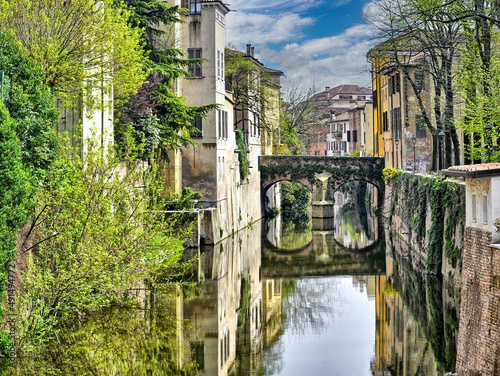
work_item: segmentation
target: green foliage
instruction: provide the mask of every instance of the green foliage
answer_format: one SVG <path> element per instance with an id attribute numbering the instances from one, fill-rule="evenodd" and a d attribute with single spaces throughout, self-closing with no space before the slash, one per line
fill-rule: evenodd
<path id="1" fill-rule="evenodd" d="M 200 106 L 188 106 L 185 102 L 186 98 L 179 97 L 172 88 L 176 79 L 190 75 L 185 67 L 192 64 L 201 64 L 204 59 L 186 59 L 182 51 L 174 47 L 174 37 L 169 41 L 169 29 L 179 22 L 186 11 L 178 6 L 170 6 L 165 1 L 151 0 L 124 0 L 131 11 L 131 24 L 142 29 L 141 40 L 148 54 L 147 64 L 150 68 L 149 75 L 136 94 L 129 101 L 118 108 L 118 121 L 115 127 L 115 138 L 118 144 L 124 147 L 124 139 L 131 128 L 136 144 L 145 144 L 144 152 L 137 157 L 145 161 L 159 153 L 163 159 L 168 160 L 168 151 L 190 145 L 194 145 L 191 135 L 198 131 L 193 125 L 194 118 L 199 117 L 205 118 L 209 112 L 214 110 L 218 107 L 212 104 Z"/>
<path id="2" fill-rule="evenodd" d="M 271 219 L 277 217 L 280 213 L 280 209 L 277 207 L 272 207 L 268 209 L 269 213 L 269 216 Z"/>
<path id="3" fill-rule="evenodd" d="M 242 131 L 238 129 L 235 132 L 236 143 L 238 150 L 238 155 L 240 175 L 240 180 L 243 181 L 246 179 L 249 174 L 249 170 L 250 162 L 246 151 L 247 149 L 244 139 Z"/>
<path id="4" fill-rule="evenodd" d="M 23 275 L 25 293 L 18 298 L 18 349 L 23 352 L 35 351 L 49 342 L 56 340 L 58 331 L 66 325 L 84 317 L 87 313 L 100 310 L 120 302 L 129 288 L 147 279 L 154 280 L 157 271 L 177 265 L 183 253 L 182 245 L 189 235 L 191 229 L 178 227 L 176 218 L 171 216 L 167 219 L 163 211 L 165 206 L 156 167 L 151 165 L 147 170 L 128 159 L 128 163 L 120 162 L 112 152 L 106 153 L 100 149 L 95 149 L 89 143 L 84 162 L 74 157 L 73 151 L 66 146 L 51 167 L 37 197 L 36 219 L 30 237 L 40 245 L 26 253 L 27 265 Z"/>
<path id="5" fill-rule="evenodd" d="M 97 3 L 93 0 L 25 0 L 0 2 L 0 29 L 11 33 L 43 71 L 45 84 L 52 84 L 58 96 L 69 98 L 69 103 L 74 103 L 83 95 L 87 109 L 98 102 L 101 96 L 93 88 L 104 86 L 107 93 L 112 94 L 116 100 L 123 100 L 134 94 L 145 79 L 145 57 L 140 38 L 141 29 L 129 27 L 130 11 L 124 8 L 121 3 L 110 0 L 102 0 Z"/>
<path id="6" fill-rule="evenodd" d="M 500 154 L 488 148 L 489 144 L 500 135 L 500 128 L 496 125 L 500 123 L 500 110 L 496 104 L 500 99 L 500 54 L 497 48 L 491 48 L 487 55 L 483 50 L 491 47 L 486 44 L 497 45 L 500 40 L 500 34 L 497 28 L 491 28 L 490 41 L 480 39 L 476 29 L 470 23 L 464 23 L 466 26 L 464 30 L 465 42 L 460 52 L 461 63 L 457 81 L 458 91 L 462 98 L 461 102 L 465 116 L 456 119 L 457 124 L 472 140 L 465 146 L 464 151 L 467 159 L 474 160 L 487 159 L 483 157 L 490 153 L 490 161 L 496 161 L 500 160 Z M 488 122 L 494 125 L 490 135 L 485 134 L 484 126 Z M 481 33 L 487 32 L 487 23 L 483 22 L 481 29 Z"/>
<path id="7" fill-rule="evenodd" d="M 198 192 L 195 192 L 192 188 L 188 187 L 184 187 L 181 193 L 175 193 L 171 194 L 169 199 L 166 204 L 166 210 L 190 210 L 194 209 L 194 206 L 197 201 L 202 198 L 202 194 Z"/>
<path id="8" fill-rule="evenodd" d="M 289 114 L 282 110 L 280 113 L 279 126 L 279 137 L 274 137 L 275 143 L 273 147 L 273 154 L 282 155 L 299 155 L 304 154 L 305 150 L 305 146 L 299 138 L 295 124 L 293 123 L 291 114 Z"/>
<path id="9" fill-rule="evenodd" d="M 22 158 L 25 165 L 39 172 L 47 168 L 55 157 L 58 143 L 54 130 L 58 114 L 51 100 L 50 89 L 43 84 L 44 76 L 40 69 L 30 60 L 12 38 L 4 33 L 0 33 L 0 69 L 6 76 L 8 84 L 4 89 L 4 102 L 10 114 L 12 121 L 12 126 L 21 142 Z"/>
<path id="10" fill-rule="evenodd" d="M 351 157 L 359 157 L 361 156 L 361 152 L 359 150 L 355 150 L 348 155 Z"/>
<path id="11" fill-rule="evenodd" d="M 23 166 L 22 159 L 21 145 L 14 131 L 13 122 L 3 102 L 0 99 L 0 239 L 3 239 L 0 243 L 0 301 L 3 301 L 8 282 L 9 264 L 16 257 L 15 247 L 19 228 L 27 222 L 33 210 L 33 197 L 36 190 L 33 176 L 30 170 Z M 0 351 L 5 355 L 9 353 L 9 341 L 5 333 L 0 333 Z M 0 307 L 0 320 L 4 318 L 4 309 Z"/>
<path id="12" fill-rule="evenodd" d="M 311 193 L 309 189 L 300 184 L 285 181 L 281 181 L 281 211 L 300 211 L 306 209 L 310 207 Z"/>
<path id="13" fill-rule="evenodd" d="M 382 176 L 384 181 L 387 182 L 391 182 L 395 177 L 400 170 L 394 168 L 389 166 L 389 167 L 384 168 L 382 171 Z"/>
<path id="14" fill-rule="evenodd" d="M 392 221 L 393 214 L 399 216 L 409 227 L 410 233 L 414 234 L 420 248 L 425 250 L 427 255 L 426 264 L 427 272 L 434 274 L 439 274 L 441 269 L 443 250 L 454 268 L 461 261 L 461 249 L 455 244 L 455 232 L 457 227 L 464 226 L 465 218 L 465 205 L 464 188 L 443 178 L 428 178 L 415 176 L 411 174 L 398 173 L 391 183 L 393 194 L 390 205 L 389 221 Z M 430 215 L 431 227 L 426 235 L 426 223 L 428 216 L 428 205 L 430 209 Z M 405 197 L 407 201 L 401 203 L 401 197 Z"/>
<path id="15" fill-rule="evenodd" d="M 69 323 L 58 335 L 58 340 L 49 343 L 43 351 L 32 357 L 19 357 L 12 366 L 9 375 L 76 375 L 83 376 L 116 374 L 121 375 L 157 375 L 192 376 L 196 375 L 196 364 L 187 357 L 180 365 L 176 358 L 179 353 L 189 355 L 192 350 L 190 343 L 196 340 L 193 328 L 187 322 L 175 317 L 175 304 L 177 300 L 178 287 L 170 283 L 152 288 L 146 285 L 139 287 L 143 293 L 140 298 L 132 297 L 126 300 L 127 307 L 115 307 L 91 313 L 73 323 Z M 179 332 L 184 333 L 181 342 L 178 336 Z M 131 295 L 138 291 L 132 290 Z"/>

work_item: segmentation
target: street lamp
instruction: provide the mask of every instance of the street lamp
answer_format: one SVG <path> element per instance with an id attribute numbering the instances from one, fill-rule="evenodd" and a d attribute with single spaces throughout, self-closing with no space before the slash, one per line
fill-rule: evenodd
<path id="1" fill-rule="evenodd" d="M 483 129 L 484 129 L 485 136 L 487 143 L 487 151 L 486 149 L 487 160 L 488 164 L 490 162 L 491 150 L 491 132 L 493 128 L 491 124 L 488 122 L 487 122 Z"/>
<path id="2" fill-rule="evenodd" d="M 414 155 L 413 168 L 413 172 L 415 175 L 416 169 L 416 146 L 417 138 L 415 134 L 414 134 L 411 139 L 413 146 Z"/>
<path id="3" fill-rule="evenodd" d="M 445 133 L 441 130 L 438 134 L 438 135 L 440 142 L 440 153 L 441 151 L 440 160 L 440 165 L 441 163 L 440 169 L 443 169 L 444 167 L 444 150 L 443 145 L 444 147 L 444 141 Z"/>
<path id="4" fill-rule="evenodd" d="M 396 150 L 396 168 L 398 168 L 398 150 L 399 140 L 400 142 L 399 138 L 397 138 L 393 141 L 395 142 Z"/>

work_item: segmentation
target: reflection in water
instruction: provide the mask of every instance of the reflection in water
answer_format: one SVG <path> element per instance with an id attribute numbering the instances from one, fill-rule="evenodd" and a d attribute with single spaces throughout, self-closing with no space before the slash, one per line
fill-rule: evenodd
<path id="1" fill-rule="evenodd" d="M 199 283 L 194 287 L 165 286 L 152 291 L 143 286 L 137 289 L 132 309 L 116 309 L 95 317 L 92 322 L 82 323 L 66 333 L 63 348 L 51 349 L 39 359 L 18 359 L 12 374 L 23 375 L 55 374 L 72 375 L 204 375 L 208 376 L 283 375 L 375 375 L 379 376 L 440 375 L 454 368 L 456 331 L 458 324 L 454 298 L 456 292 L 445 282 L 430 278 L 425 279 L 402 261 L 386 257 L 384 242 L 376 242 L 359 250 L 346 248 L 336 241 L 335 232 L 324 224 L 319 231 L 314 229 L 309 219 L 291 224 L 282 219 L 265 226 L 275 235 L 261 237 L 261 227 L 257 224 L 225 240 L 216 246 L 193 251 L 200 255 L 193 275 Z M 356 233 L 378 228 L 375 223 L 358 221 L 354 223 Z"/>
<path id="2" fill-rule="evenodd" d="M 2 374 L 23 375 L 169 375 L 196 375 L 196 364 L 190 360 L 189 349 L 184 342 L 177 339 L 186 329 L 187 323 L 179 321 L 173 313 L 180 307 L 182 300 L 179 289 L 174 286 L 161 286 L 154 291 L 147 290 L 142 286 L 133 290 L 137 295 L 129 308 L 112 309 L 94 315 L 87 322 L 77 323 L 59 334 L 59 343 L 55 347 L 49 346 L 44 353 L 35 358 L 25 357 L 17 359 L 9 374 L 6 366 L 2 370 Z"/>
<path id="3" fill-rule="evenodd" d="M 374 214 L 377 208 L 375 187 L 362 181 L 347 183 L 334 193 L 335 204 L 334 206 L 335 240 L 346 248 L 361 249 L 367 247 L 375 243 L 378 239 L 378 223 L 377 216 Z"/>

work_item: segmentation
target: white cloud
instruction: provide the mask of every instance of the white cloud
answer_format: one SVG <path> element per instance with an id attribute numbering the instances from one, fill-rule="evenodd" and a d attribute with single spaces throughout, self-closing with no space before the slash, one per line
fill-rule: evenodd
<path id="1" fill-rule="evenodd" d="M 228 42 L 238 45 L 249 43 L 257 43 L 261 44 L 270 43 L 278 43 L 286 41 L 300 39 L 302 35 L 300 30 L 305 26 L 312 24 L 314 20 L 308 17 L 302 18 L 298 14 L 292 13 L 288 13 L 276 15 L 269 15 L 254 13 L 244 14 L 246 13 L 229 13 L 227 20 L 227 26 L 229 31 L 227 35 Z"/>
<path id="2" fill-rule="evenodd" d="M 358 25 L 350 28 L 340 35 L 307 41 L 301 44 L 297 43 L 290 43 L 278 51 L 265 48 L 259 53 L 259 57 L 268 64 L 284 71 L 287 78 L 293 81 L 299 81 L 308 87 L 316 86 L 317 90 L 321 90 L 326 86 L 333 87 L 342 84 L 355 84 L 361 86 L 367 86 L 371 85 L 370 65 L 367 61 L 365 53 L 377 43 L 369 38 L 374 32 L 369 25 Z"/>
<path id="3" fill-rule="evenodd" d="M 285 74 L 286 80 L 299 81 L 307 88 L 315 86 L 319 90 L 323 90 L 326 85 L 332 87 L 342 84 L 355 84 L 361 86 L 371 86 L 370 64 L 366 60 L 366 52 L 376 44 L 373 38 L 376 33 L 376 28 L 367 24 L 359 24 L 346 29 L 343 33 L 322 38 L 312 39 L 307 39 L 303 32 L 304 28 L 317 22 L 321 22 L 321 17 L 317 19 L 302 16 L 300 11 L 276 12 L 276 8 L 307 7 L 317 6 L 321 3 L 325 6 L 334 7 L 338 4 L 351 0 L 326 1 L 310 0 L 236 0 L 230 4 L 232 9 L 254 10 L 250 13 L 232 12 L 228 15 L 227 24 L 227 41 L 243 51 L 245 44 L 250 43 L 256 47 L 256 57 L 270 67 L 282 70 Z M 280 44 L 279 49 L 272 49 L 271 44 Z M 364 7 L 368 13 L 375 8 Z M 374 3 L 381 0 L 373 0 Z"/>

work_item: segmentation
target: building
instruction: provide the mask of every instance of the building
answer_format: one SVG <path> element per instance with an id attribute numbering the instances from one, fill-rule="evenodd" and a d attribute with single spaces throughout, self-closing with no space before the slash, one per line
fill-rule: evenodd
<path id="1" fill-rule="evenodd" d="M 311 124 L 307 126 L 305 141 L 306 148 L 310 155 L 324 156 L 329 155 L 340 155 L 344 156 L 355 150 L 359 150 L 360 145 L 356 143 L 349 145 L 343 143 L 351 143 L 351 129 L 343 129 L 343 134 L 342 139 L 338 136 L 339 126 L 337 119 L 340 115 L 347 112 L 352 108 L 363 104 L 372 100 L 372 91 L 368 88 L 364 88 L 354 85 L 341 85 L 333 88 L 326 87 L 324 91 L 314 95 L 308 101 L 314 114 L 314 118 Z M 356 137 L 360 130 L 356 128 Z M 345 128 L 347 128 L 346 123 L 343 123 Z"/>
<path id="2" fill-rule="evenodd" d="M 262 108 L 252 108 L 252 90 L 248 94 L 248 103 L 236 105 L 233 91 L 226 81 L 226 47 L 225 30 L 226 16 L 230 9 L 224 2 L 217 0 L 183 0 L 182 5 L 188 8 L 183 24 L 178 25 L 178 47 L 185 51 L 188 57 L 207 59 L 200 65 L 194 65 L 187 68 L 192 75 L 178 82 L 179 95 L 187 98 L 186 103 L 192 106 L 216 104 L 220 107 L 211 113 L 204 119 L 196 119 L 195 125 L 199 132 L 195 135 L 196 145 L 183 148 L 180 158 L 178 174 L 183 187 L 190 187 L 203 195 L 198 205 L 204 209 L 204 220 L 207 224 L 202 231 L 209 231 L 210 235 L 201 234 L 201 239 L 208 239 L 215 243 L 261 218 L 263 214 L 260 204 L 255 206 L 255 202 L 260 202 L 260 173 L 257 167 L 263 144 L 261 128 L 264 118 L 260 116 Z M 270 70 L 267 85 L 277 92 L 279 98 L 279 78 L 283 73 Z M 260 67 L 264 67 L 253 55 L 251 47 L 243 57 Z M 244 150 L 237 146 L 236 139 L 237 129 L 244 134 Z M 241 174 L 243 158 L 248 159 L 249 165 L 248 174 Z M 267 118 L 278 118 L 269 106 L 264 112 Z M 270 142 L 267 138 L 264 145 Z"/>
<path id="3" fill-rule="evenodd" d="M 426 125 L 422 107 L 426 109 L 426 113 L 432 125 L 436 127 L 436 118 L 434 108 L 434 84 L 431 76 L 422 57 L 418 55 L 411 56 L 402 52 L 398 54 L 398 60 L 391 58 L 390 52 L 384 51 L 383 43 L 368 52 L 367 56 L 372 64 L 373 104 L 373 129 L 372 133 L 374 149 L 372 155 L 385 157 L 386 166 L 424 173 L 440 168 L 440 154 L 441 141 L 437 135 L 433 135 Z M 414 87 L 410 82 L 407 77 L 411 77 Z"/>

